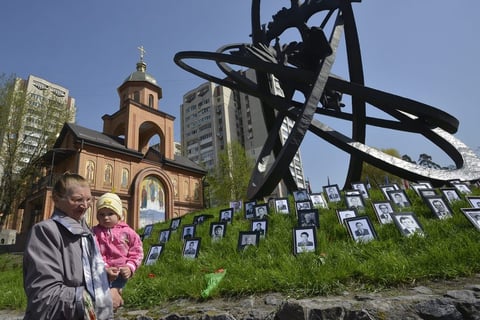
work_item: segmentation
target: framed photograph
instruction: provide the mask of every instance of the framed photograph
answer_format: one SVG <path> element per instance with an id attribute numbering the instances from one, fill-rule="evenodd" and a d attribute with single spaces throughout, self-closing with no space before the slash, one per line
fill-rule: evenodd
<path id="1" fill-rule="evenodd" d="M 328 201 L 329 202 L 338 202 L 342 201 L 340 190 L 337 184 L 333 185 L 322 186 L 325 194 Z"/>
<path id="2" fill-rule="evenodd" d="M 480 208 L 480 196 L 466 196 L 466 198 L 472 208 Z"/>
<path id="3" fill-rule="evenodd" d="M 262 204 L 256 204 L 254 207 L 255 216 L 253 217 L 256 219 L 263 219 L 267 217 L 269 209 L 268 208 L 268 204 L 266 203 Z"/>
<path id="4" fill-rule="evenodd" d="M 307 200 L 303 201 L 297 201 L 295 202 L 296 210 L 297 213 L 304 210 L 308 210 L 312 209 L 313 206 L 310 200 Z"/>
<path id="5" fill-rule="evenodd" d="M 164 230 L 160 230 L 159 235 L 158 242 L 161 243 L 165 243 L 170 239 L 171 231 L 170 229 L 162 229 Z"/>
<path id="6" fill-rule="evenodd" d="M 305 210 L 299 211 L 297 215 L 298 217 L 298 226 L 301 227 L 307 227 L 312 226 L 318 228 L 320 227 L 319 218 L 319 214 L 318 209 L 308 209 L 310 210 Z"/>
<path id="7" fill-rule="evenodd" d="M 364 199 L 369 199 L 369 193 L 365 183 L 361 182 L 352 182 L 351 185 L 353 189 L 358 190 L 363 198 Z"/>
<path id="8" fill-rule="evenodd" d="M 235 214 L 236 213 L 237 213 L 241 211 L 243 207 L 243 203 L 242 200 L 239 200 L 235 201 L 231 201 L 230 203 L 230 207 L 233 208 Z"/>
<path id="9" fill-rule="evenodd" d="M 451 204 L 452 204 L 457 201 L 461 201 L 462 200 L 460 195 L 455 188 L 441 188 L 440 191 L 446 200 Z"/>
<path id="10" fill-rule="evenodd" d="M 190 238 L 184 242 L 183 250 L 183 254 L 182 254 L 184 258 L 197 258 L 200 248 L 200 246 L 201 238 Z"/>
<path id="11" fill-rule="evenodd" d="M 325 198 L 323 194 L 324 193 L 313 193 L 311 194 L 310 195 L 310 199 L 312 203 L 313 207 L 320 208 L 328 208 L 328 206 Z"/>
<path id="12" fill-rule="evenodd" d="M 316 248 L 316 229 L 313 227 L 297 227 L 293 229 L 293 240 L 294 244 L 293 248 L 294 252 L 294 256 L 300 253 L 311 252 L 315 252 Z"/>
<path id="13" fill-rule="evenodd" d="M 480 208 L 461 208 L 462 213 L 465 215 L 465 216 L 479 232 L 480 230 Z"/>
<path id="14" fill-rule="evenodd" d="M 193 224 L 183 225 L 182 238 L 182 240 L 190 239 L 190 238 L 194 237 L 195 233 L 196 225 Z"/>
<path id="15" fill-rule="evenodd" d="M 433 214 L 439 219 L 444 219 L 451 218 L 452 216 L 452 211 L 451 209 L 444 199 L 443 196 L 438 195 L 436 196 L 425 197 L 424 200 L 429 207 Z"/>
<path id="16" fill-rule="evenodd" d="M 434 196 L 438 196 L 438 194 L 436 190 L 434 189 L 424 188 L 422 189 L 423 188 L 419 189 L 419 195 L 423 200 L 425 197 Z"/>
<path id="17" fill-rule="evenodd" d="M 203 215 L 194 216 L 193 220 L 193 224 L 197 225 L 201 224 L 206 221 L 206 216 L 202 214 Z"/>
<path id="18" fill-rule="evenodd" d="M 244 203 L 244 210 L 245 218 L 247 219 L 251 219 L 255 218 L 255 213 L 254 206 L 256 205 L 256 201 L 254 199 L 253 201 L 249 201 Z"/>
<path id="19" fill-rule="evenodd" d="M 143 240 L 144 240 L 150 237 L 152 233 L 153 229 L 153 224 L 149 224 L 144 227 L 143 235 L 142 233 L 141 238 Z"/>
<path id="20" fill-rule="evenodd" d="M 404 208 L 411 207 L 411 202 L 408 197 L 405 191 L 406 190 L 395 190 L 391 191 L 388 191 L 389 199 L 397 208 Z"/>
<path id="21" fill-rule="evenodd" d="M 360 194 L 356 195 L 345 195 L 345 201 L 347 208 L 354 208 L 358 210 L 359 211 L 363 211 L 365 210 L 365 206 L 363 198 Z"/>
<path id="22" fill-rule="evenodd" d="M 375 212 L 379 222 L 382 224 L 388 224 L 393 223 L 393 221 L 391 215 L 394 212 L 390 201 L 375 201 L 371 203 Z"/>
<path id="23" fill-rule="evenodd" d="M 293 191 L 293 196 L 295 201 L 303 201 L 308 200 L 310 199 L 308 193 L 306 189 L 301 189 Z"/>
<path id="24" fill-rule="evenodd" d="M 394 213 L 391 215 L 394 222 L 397 228 L 403 236 L 409 237 L 415 235 L 424 236 L 424 232 L 422 227 L 419 222 L 416 216 L 413 212 L 404 212 L 400 213 Z"/>
<path id="25" fill-rule="evenodd" d="M 454 183 L 453 186 L 460 194 L 468 195 L 472 193 L 471 189 L 469 187 L 466 183 L 461 182 L 459 183 Z"/>
<path id="26" fill-rule="evenodd" d="M 210 225 L 210 231 L 211 239 L 214 241 L 220 240 L 225 237 L 226 233 L 227 222 L 212 222 Z"/>
<path id="27" fill-rule="evenodd" d="M 151 265 L 155 264 L 158 259 L 163 251 L 163 244 L 159 244 L 151 246 L 146 257 L 144 261 L 144 265 Z"/>
<path id="28" fill-rule="evenodd" d="M 219 221 L 229 223 L 227 224 L 231 224 L 233 222 L 234 208 L 227 208 L 225 209 L 221 209 L 219 213 Z"/>
<path id="29" fill-rule="evenodd" d="M 267 233 L 268 223 L 267 219 L 252 219 L 251 222 L 251 231 L 257 232 L 259 234 L 260 238 L 265 238 Z"/>
<path id="30" fill-rule="evenodd" d="M 258 246 L 259 240 L 260 237 L 258 232 L 254 231 L 241 231 L 239 232 L 238 245 L 238 251 L 242 251 L 245 250 L 251 246 Z"/>
<path id="31" fill-rule="evenodd" d="M 179 228 L 181 222 L 181 218 L 179 217 L 180 218 L 175 218 L 171 219 L 170 224 L 170 230 L 175 231 Z"/>
<path id="32" fill-rule="evenodd" d="M 358 216 L 358 212 L 357 209 L 353 208 L 349 208 L 351 209 L 337 209 L 336 211 L 339 222 L 339 223 L 343 225 L 345 219 L 354 217 Z"/>
<path id="33" fill-rule="evenodd" d="M 390 198 L 388 192 L 391 191 L 398 190 L 400 189 L 397 184 L 384 184 L 386 185 L 381 185 L 379 186 L 382 192 L 383 193 L 386 200 L 390 200 Z"/>
<path id="34" fill-rule="evenodd" d="M 290 214 L 290 212 L 288 198 L 279 198 L 275 199 L 275 207 L 276 213 L 283 214 Z"/>
<path id="35" fill-rule="evenodd" d="M 359 242 L 368 242 L 377 238 L 374 228 L 368 216 L 358 216 L 351 218 L 347 218 L 344 222 L 350 235 L 354 241 Z"/>

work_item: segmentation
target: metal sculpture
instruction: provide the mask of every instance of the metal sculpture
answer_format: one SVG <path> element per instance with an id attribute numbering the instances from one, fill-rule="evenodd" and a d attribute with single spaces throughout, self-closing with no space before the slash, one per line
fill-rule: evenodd
<path id="1" fill-rule="evenodd" d="M 269 195 L 283 178 L 290 192 L 297 189 L 288 167 L 308 130 L 351 155 L 345 186 L 360 179 L 363 161 L 411 181 L 428 180 L 437 186 L 454 179 L 469 181 L 480 179 L 480 161 L 473 151 L 452 135 L 458 129 L 458 119 L 434 107 L 406 98 L 364 86 L 364 79 L 360 48 L 351 2 L 361 2 L 361 0 L 291 0 L 290 8 L 282 8 L 264 28 L 260 22 L 260 0 L 252 0 L 252 44 L 229 44 L 213 52 L 189 51 L 177 53 L 174 58 L 175 63 L 182 68 L 209 81 L 258 97 L 261 101 L 267 129 L 269 133 L 251 177 L 247 194 L 248 199 L 258 199 Z M 399 159 L 365 145 L 366 125 L 421 134 L 438 146 L 455 162 L 456 170 L 442 170 L 427 168 Z M 336 54 L 339 42 L 344 33 L 350 80 L 341 79 L 330 73 Z M 201 59 L 215 61 L 221 71 L 228 76 L 225 80 L 203 72 L 185 63 L 185 59 Z M 351 137 L 346 136 L 316 119 L 315 114 L 352 121 Z M 293 119 L 295 124 L 285 143 L 280 142 L 279 130 L 285 117 Z M 287 28 L 296 28 L 301 36 L 301 41 L 282 44 L 281 37 Z M 366 116 L 366 103 L 388 114 L 397 121 Z M 231 65 L 255 69 L 257 81 L 251 81 L 232 68 Z M 351 112 L 342 111 L 342 95 L 351 95 Z M 317 13 L 325 14 L 319 26 L 309 26 L 308 21 Z M 279 82 L 282 90 L 273 90 L 271 86 L 272 79 Z M 328 24 L 332 25 L 328 39 L 324 31 Z M 303 94 L 305 101 L 299 102 L 297 92 Z"/>

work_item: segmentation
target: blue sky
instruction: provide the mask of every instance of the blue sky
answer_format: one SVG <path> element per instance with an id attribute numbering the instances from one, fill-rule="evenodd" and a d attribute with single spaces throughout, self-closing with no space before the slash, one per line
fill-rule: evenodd
<path id="1" fill-rule="evenodd" d="M 0 73 L 11 74 L 24 78 L 31 74 L 69 88 L 77 104 L 77 124 L 102 131 L 102 115 L 114 113 L 118 108 L 119 101 L 116 90 L 134 69 L 139 57 L 138 46 L 143 45 L 146 50 L 147 72 L 151 73 L 163 89 L 163 98 L 160 102 L 160 109 L 176 117 L 175 138 L 180 139 L 179 107 L 184 93 L 205 81 L 179 68 L 173 61 L 173 56 L 180 51 L 195 50 L 212 52 L 225 44 L 238 43 L 250 43 L 250 1 L 226 0 L 182 0 L 172 1 L 144 0 L 130 1 L 122 0 L 46 1 L 19 0 L 3 2 L 0 14 L 0 28 L 3 32 L 0 53 Z M 480 146 L 478 126 L 480 99 L 478 84 L 480 48 L 479 40 L 480 22 L 477 16 L 480 11 L 480 0 L 465 0 L 457 2 L 441 0 L 404 0 L 400 1 L 366 0 L 353 4 L 361 45 L 366 86 L 411 98 L 441 109 L 460 119 L 460 127 L 455 136 L 475 150 Z M 311 182 L 314 191 L 320 191 L 329 176 L 331 182 L 343 185 L 349 155 L 308 133 L 302 145 L 301 152 L 306 176 Z M 367 133 L 367 145 L 379 148 L 394 148 L 416 160 L 421 152 L 429 154 L 441 165 L 452 164 L 451 160 L 436 147 L 420 136 L 412 136 L 393 131 L 368 128 Z M 270 0 L 262 2 L 262 22 L 267 22 L 282 6 L 289 7 L 291 1 Z M 319 119 L 349 136 L 350 124 L 328 119 Z M 340 48 L 333 72 L 348 79 Z M 204 71 L 218 74 L 218 70 L 208 65 Z"/>

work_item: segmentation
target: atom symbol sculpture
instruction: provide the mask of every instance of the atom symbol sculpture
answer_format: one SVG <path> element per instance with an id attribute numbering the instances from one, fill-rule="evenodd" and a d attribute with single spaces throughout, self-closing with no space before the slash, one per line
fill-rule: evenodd
<path id="1" fill-rule="evenodd" d="M 458 120 L 447 113 L 426 104 L 365 86 L 359 41 L 351 3 L 361 0 L 291 0 L 290 8 L 283 8 L 272 17 L 272 21 L 262 27 L 260 20 L 260 0 L 252 0 L 252 44 L 228 44 L 213 52 L 191 51 L 178 52 L 174 58 L 175 63 L 183 69 L 207 80 L 257 97 L 261 100 L 268 136 L 252 173 L 247 194 L 247 199 L 259 199 L 269 195 L 283 178 L 289 192 L 298 189 L 288 168 L 308 130 L 351 155 L 345 185 L 360 180 L 363 161 L 410 181 L 429 180 L 435 185 L 442 185 L 451 180 L 473 181 L 480 179 L 480 161 L 473 151 L 452 135 L 458 128 Z M 366 125 L 420 134 L 442 149 L 455 163 L 456 169 L 446 170 L 427 168 L 391 156 L 365 144 Z M 344 35 L 349 69 L 349 81 L 331 74 L 340 40 Z M 185 63 L 186 59 L 200 59 L 214 61 L 227 78 L 222 79 L 203 72 Z M 351 121 L 351 137 L 346 136 L 318 120 L 315 115 L 330 117 Z M 282 144 L 279 133 L 285 116 L 293 120 L 295 124 L 286 141 Z M 302 40 L 282 44 L 282 35 L 289 28 L 296 28 Z M 391 116 L 393 120 L 366 116 L 367 103 Z M 251 68 L 256 71 L 256 81 L 249 80 L 231 66 Z M 342 95 L 351 95 L 351 112 L 343 112 Z M 308 22 L 316 13 L 323 14 L 323 21 L 318 25 L 309 26 Z M 329 37 L 324 33 L 327 26 L 331 26 Z M 299 93 L 304 97 L 304 101 L 298 101 Z M 277 80 L 280 87 L 275 89 L 273 85 Z"/>

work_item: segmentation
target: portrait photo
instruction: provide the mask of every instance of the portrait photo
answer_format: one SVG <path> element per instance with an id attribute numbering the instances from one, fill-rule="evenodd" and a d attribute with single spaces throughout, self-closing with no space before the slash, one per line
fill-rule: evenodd
<path id="1" fill-rule="evenodd" d="M 480 196 L 466 196 L 466 199 L 472 208 L 480 208 Z"/>
<path id="2" fill-rule="evenodd" d="M 328 202 L 338 202 L 342 201 L 340 190 L 337 184 L 333 185 L 331 185 L 323 186 L 323 189 L 326 196 Z"/>
<path id="3" fill-rule="evenodd" d="M 227 222 L 212 222 L 210 225 L 210 231 L 211 239 L 214 241 L 220 240 L 225 237 L 226 234 Z"/>
<path id="4" fill-rule="evenodd" d="M 344 220 L 344 224 L 346 225 L 348 232 L 354 241 L 359 242 L 368 242 L 372 240 L 376 239 L 376 234 L 372 224 L 368 216 L 356 216 L 358 217 L 348 218 Z"/>
<path id="5" fill-rule="evenodd" d="M 293 196 L 295 201 L 303 201 L 308 200 L 310 199 L 308 193 L 306 189 L 301 189 L 293 191 Z"/>
<path id="6" fill-rule="evenodd" d="M 400 213 L 396 213 L 392 214 L 392 218 L 397 228 L 403 236 L 410 237 L 414 235 L 424 236 L 424 232 L 422 227 L 419 222 L 416 216 L 413 212 L 404 212 Z"/>
<path id="7" fill-rule="evenodd" d="M 386 224 L 393 223 L 393 221 L 391 215 L 394 212 L 390 201 L 375 201 L 371 203 L 373 207 L 379 222 L 382 224 Z"/>
<path id="8" fill-rule="evenodd" d="M 441 188 L 440 191 L 441 193 L 447 201 L 451 204 L 452 204 L 457 201 L 461 201 L 462 199 L 460 195 L 456 189 L 454 188 Z"/>
<path id="9" fill-rule="evenodd" d="M 290 214 L 290 212 L 288 198 L 279 198 L 275 199 L 275 207 L 276 213 L 283 214 Z"/>
<path id="10" fill-rule="evenodd" d="M 419 196 L 423 199 L 426 197 L 435 196 L 439 195 L 435 189 L 424 188 L 420 188 L 418 192 L 419 192 Z"/>
<path id="11" fill-rule="evenodd" d="M 253 217 L 256 219 L 263 219 L 267 217 L 269 209 L 268 208 L 268 204 L 266 203 L 262 204 L 256 204 L 254 207 L 255 216 Z"/>
<path id="12" fill-rule="evenodd" d="M 354 190 L 358 190 L 363 199 L 369 199 L 369 192 L 365 183 L 361 182 L 353 182 L 352 181 L 351 186 Z"/>
<path id="13" fill-rule="evenodd" d="M 197 258 L 199 253 L 200 245 L 201 238 L 190 238 L 190 239 L 184 242 L 183 251 L 183 257 L 186 258 Z"/>
<path id="14" fill-rule="evenodd" d="M 429 196 L 424 198 L 424 200 L 436 218 L 440 219 L 444 219 L 451 218 L 452 216 L 452 211 L 448 204 L 444 199 L 443 196 L 442 196 L 436 195 L 438 196 Z"/>
<path id="15" fill-rule="evenodd" d="M 318 228 L 320 227 L 319 217 L 319 213 L 318 209 L 310 209 L 306 210 L 303 210 L 298 212 L 297 216 L 298 222 L 298 226 L 301 227 L 307 227 L 312 226 Z"/>
<path id="16" fill-rule="evenodd" d="M 224 208 L 226 209 L 221 209 L 219 213 L 219 221 L 221 222 L 225 222 L 229 224 L 231 224 L 233 221 L 234 209 L 232 208 Z"/>
<path id="17" fill-rule="evenodd" d="M 347 208 L 354 208 L 361 212 L 365 210 L 365 206 L 363 198 L 360 194 L 354 195 L 348 194 L 346 195 L 345 196 L 345 201 Z"/>
<path id="18" fill-rule="evenodd" d="M 258 233 L 260 237 L 261 238 L 265 238 L 267 233 L 268 223 L 267 219 L 252 219 L 251 222 L 250 230 Z"/>
<path id="19" fill-rule="evenodd" d="M 395 190 L 391 191 L 388 191 L 389 199 L 393 204 L 395 206 L 398 208 L 404 208 L 411 207 L 411 202 L 408 197 L 405 191 L 406 190 Z"/>
<path id="20" fill-rule="evenodd" d="M 310 200 L 306 200 L 304 201 L 295 201 L 295 206 L 297 214 L 298 214 L 298 212 L 305 210 L 309 210 L 313 208 L 313 206 Z"/>
<path id="21" fill-rule="evenodd" d="M 195 233 L 196 225 L 192 224 L 188 224 L 183 226 L 182 234 L 182 238 L 180 239 L 185 240 L 191 238 L 195 236 Z"/>
<path id="22" fill-rule="evenodd" d="M 386 200 L 390 200 L 390 198 L 388 192 L 391 191 L 398 190 L 400 189 L 396 183 L 391 183 L 393 184 L 388 184 L 380 185 L 379 187 L 381 190 Z"/>
<path id="23" fill-rule="evenodd" d="M 175 231 L 179 228 L 181 222 L 181 218 L 179 216 L 178 218 L 174 218 L 170 220 L 170 230 Z"/>
<path id="24" fill-rule="evenodd" d="M 358 216 L 358 213 L 357 209 L 353 208 L 349 208 L 351 209 L 336 209 L 337 218 L 338 218 L 340 224 L 344 224 L 344 220 L 348 218 L 350 218 Z"/>
<path id="25" fill-rule="evenodd" d="M 310 199 L 312 203 L 313 207 L 318 208 L 328 208 L 328 205 L 324 196 L 323 193 L 314 193 L 310 194 Z"/>
<path id="26" fill-rule="evenodd" d="M 246 219 L 251 219 L 255 218 L 255 213 L 254 206 L 257 204 L 255 200 L 251 201 L 248 201 L 244 203 L 244 215 Z"/>
<path id="27" fill-rule="evenodd" d="M 461 208 L 461 210 L 464 215 L 477 230 L 480 231 L 480 208 Z"/>
<path id="28" fill-rule="evenodd" d="M 238 251 L 242 251 L 246 250 L 252 246 L 257 247 L 259 243 L 260 236 L 258 232 L 254 231 L 240 231 L 239 234 L 238 243 L 237 245 Z"/>
<path id="29" fill-rule="evenodd" d="M 193 224 L 198 225 L 204 223 L 207 217 L 206 216 L 206 215 L 201 214 L 203 215 L 200 215 L 194 216 L 193 220 Z"/>
<path id="30" fill-rule="evenodd" d="M 144 261 L 144 265 L 151 265 L 155 264 L 163 250 L 163 244 L 159 244 L 151 246 L 146 257 Z"/>
<path id="31" fill-rule="evenodd" d="M 230 207 L 233 208 L 234 213 L 237 213 L 241 211 L 243 207 L 243 203 L 242 200 L 238 200 L 236 201 L 231 201 L 230 203 Z"/>
<path id="32" fill-rule="evenodd" d="M 316 248 L 316 229 L 313 227 L 297 227 L 293 229 L 293 238 L 294 246 L 293 245 L 294 252 L 294 256 L 300 253 L 311 252 L 315 252 Z"/>
<path id="33" fill-rule="evenodd" d="M 162 229 L 161 231 L 160 229 L 158 241 L 160 243 L 166 243 L 170 238 L 171 230 L 169 229 Z"/>
<path id="34" fill-rule="evenodd" d="M 149 225 L 145 225 L 144 232 L 143 230 L 142 240 L 149 238 L 151 236 L 153 229 L 153 224 L 147 224 Z"/>
<path id="35" fill-rule="evenodd" d="M 454 183 L 453 186 L 460 194 L 467 195 L 471 194 L 472 192 L 470 188 L 467 184 L 463 182 L 458 182 L 460 183 Z"/>

